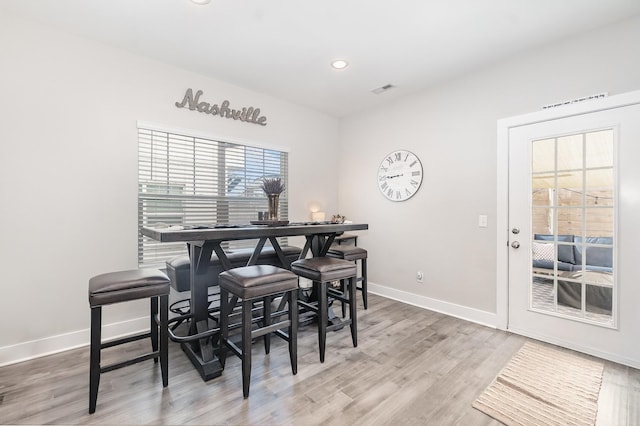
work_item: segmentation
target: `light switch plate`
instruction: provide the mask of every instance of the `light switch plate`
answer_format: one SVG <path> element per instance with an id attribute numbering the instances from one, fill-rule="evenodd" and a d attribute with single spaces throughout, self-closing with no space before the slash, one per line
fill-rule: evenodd
<path id="1" fill-rule="evenodd" d="M 479 215 L 478 220 L 478 226 L 484 228 L 486 228 L 488 225 L 488 220 L 487 215 Z"/>

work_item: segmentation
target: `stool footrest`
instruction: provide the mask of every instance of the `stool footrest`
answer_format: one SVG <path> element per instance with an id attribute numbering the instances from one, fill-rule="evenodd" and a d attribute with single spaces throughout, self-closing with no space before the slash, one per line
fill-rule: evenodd
<path id="1" fill-rule="evenodd" d="M 183 315 L 190 313 L 190 299 L 182 299 L 172 303 L 169 307 L 169 311 L 176 314 Z M 219 294 L 209 295 L 208 306 L 208 312 L 217 312 L 220 310 L 219 305 Z"/>
<path id="2" fill-rule="evenodd" d="M 317 313 L 318 309 L 317 305 L 300 300 L 298 300 L 298 304 L 302 306 L 308 310 Z"/>
<path id="3" fill-rule="evenodd" d="M 280 329 L 286 327 L 290 325 L 290 320 L 285 320 L 259 329 L 251 332 L 251 338 L 259 337 L 267 334 L 275 332 Z"/>
<path id="4" fill-rule="evenodd" d="M 124 337 L 105 342 L 100 344 L 100 349 L 104 349 L 122 344 L 132 342 L 143 339 L 152 337 L 150 332 L 145 333 L 139 334 Z"/>
<path id="5" fill-rule="evenodd" d="M 237 356 L 242 359 L 242 350 L 233 342 L 229 340 L 226 340 L 225 342 L 227 347 Z"/>
<path id="6" fill-rule="evenodd" d="M 309 312 L 313 312 L 314 314 L 318 314 L 318 307 L 317 302 L 307 302 L 298 300 L 298 305 L 304 309 L 299 313 L 302 315 Z M 327 306 L 332 306 L 334 300 L 339 300 L 346 303 L 349 303 L 349 299 L 344 297 L 339 293 L 337 294 L 330 294 L 331 299 Z"/>
<path id="7" fill-rule="evenodd" d="M 277 330 L 273 333 L 276 335 L 286 341 L 290 341 L 290 337 L 289 334 L 281 330 Z"/>
<path id="8" fill-rule="evenodd" d="M 339 300 L 342 302 L 350 303 L 350 299 L 346 297 L 345 297 L 344 293 L 341 292 L 333 289 L 327 289 L 327 295 L 332 298 L 335 299 Z"/>
<path id="9" fill-rule="evenodd" d="M 100 373 L 104 373 L 123 367 L 135 364 L 144 361 L 151 359 L 159 358 L 160 352 L 156 351 L 154 352 L 148 353 L 129 360 L 118 363 L 111 364 L 100 368 Z"/>
<path id="10" fill-rule="evenodd" d="M 202 339 L 207 338 L 216 334 L 219 334 L 220 330 L 218 327 L 206 330 L 206 331 L 191 335 L 184 336 L 180 336 L 176 335 L 174 331 L 170 326 L 172 323 L 192 318 L 192 314 L 188 314 L 182 315 L 172 318 L 168 323 L 169 324 L 168 333 L 170 339 L 175 342 L 182 343 L 186 343 L 196 341 Z"/>
<path id="11" fill-rule="evenodd" d="M 242 323 L 240 322 L 228 323 L 229 336 L 238 334 L 237 331 L 241 329 Z M 270 317 L 276 320 L 280 317 L 287 314 L 289 312 L 285 311 L 281 311 L 273 313 Z M 260 323 L 264 321 L 263 315 L 258 317 L 253 317 L 251 321 L 252 325 Z M 239 316 L 235 314 L 228 317 L 233 318 Z M 288 326 L 288 323 L 285 325 Z M 277 323 L 280 324 L 281 322 Z"/>
<path id="12" fill-rule="evenodd" d="M 337 322 L 337 323 L 329 325 L 327 325 L 326 330 L 329 331 L 334 331 L 343 329 L 346 325 L 350 325 L 353 321 L 350 319 L 342 319 Z"/>

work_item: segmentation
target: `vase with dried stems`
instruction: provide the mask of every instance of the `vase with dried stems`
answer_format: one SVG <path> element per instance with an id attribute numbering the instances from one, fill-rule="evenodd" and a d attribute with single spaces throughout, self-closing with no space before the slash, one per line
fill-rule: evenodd
<path id="1" fill-rule="evenodd" d="M 280 194 L 285 190 L 285 186 L 282 182 L 281 178 L 263 178 L 261 187 L 267 196 L 268 200 L 268 215 L 267 220 L 274 221 L 278 221 L 279 217 L 278 211 L 279 209 L 279 198 Z"/>

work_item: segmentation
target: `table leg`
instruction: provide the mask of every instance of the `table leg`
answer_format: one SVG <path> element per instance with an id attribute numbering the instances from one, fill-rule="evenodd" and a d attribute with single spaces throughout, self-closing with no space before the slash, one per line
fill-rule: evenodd
<path id="1" fill-rule="evenodd" d="M 276 238 L 274 237 L 269 237 L 269 242 L 270 240 L 271 244 L 283 267 L 290 270 L 291 266 L 289 261 L 287 261 L 286 257 L 283 252 Z"/>
<path id="2" fill-rule="evenodd" d="M 247 266 L 255 265 L 256 264 L 262 250 L 266 241 L 266 238 L 260 238 L 254 250 L 247 263 Z"/>
<path id="3" fill-rule="evenodd" d="M 208 266 L 214 246 L 210 244 L 188 243 L 191 266 L 190 273 L 191 295 L 191 307 L 192 317 L 190 333 L 195 334 L 209 330 L 208 315 L 208 284 L 204 279 L 204 275 Z M 213 336 L 210 341 L 207 337 L 190 343 L 182 343 L 182 348 L 205 381 L 220 376 L 222 372 L 222 367 L 219 360 L 214 353 L 212 342 L 220 339 Z"/>

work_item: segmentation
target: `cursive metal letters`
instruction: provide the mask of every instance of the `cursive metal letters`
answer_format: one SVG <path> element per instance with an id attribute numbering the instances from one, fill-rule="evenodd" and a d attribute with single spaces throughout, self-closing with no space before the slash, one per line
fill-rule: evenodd
<path id="1" fill-rule="evenodd" d="M 198 90 L 194 97 L 192 88 L 188 88 L 184 96 L 182 102 L 175 102 L 176 107 L 181 108 L 187 108 L 192 111 L 196 110 L 203 113 L 214 115 L 218 115 L 219 117 L 228 118 L 245 122 L 266 126 L 267 116 L 260 116 L 260 108 L 248 107 L 244 107 L 240 110 L 233 109 L 229 108 L 230 102 L 225 99 L 220 105 L 216 104 L 211 104 L 207 102 L 200 102 L 199 100 L 204 91 Z"/>

